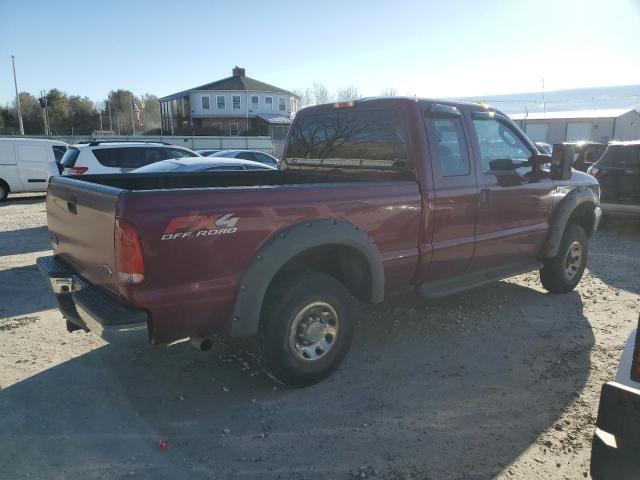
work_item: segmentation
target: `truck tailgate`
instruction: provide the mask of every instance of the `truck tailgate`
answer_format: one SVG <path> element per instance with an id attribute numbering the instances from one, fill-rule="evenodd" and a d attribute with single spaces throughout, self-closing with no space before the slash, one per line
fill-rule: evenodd
<path id="1" fill-rule="evenodd" d="M 116 213 L 121 189 L 63 177 L 53 177 L 49 185 L 47 197 L 47 215 L 48 227 L 54 252 L 73 267 L 75 271 L 91 283 L 105 287 L 117 293 L 117 280 L 115 268 L 114 245 L 114 234 Z"/>

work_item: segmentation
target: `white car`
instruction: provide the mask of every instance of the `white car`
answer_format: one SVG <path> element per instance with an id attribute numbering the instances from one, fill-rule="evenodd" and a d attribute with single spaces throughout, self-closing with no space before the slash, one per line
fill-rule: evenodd
<path id="1" fill-rule="evenodd" d="M 255 161 L 261 163 L 271 166 L 275 168 L 279 168 L 280 161 L 275 157 L 259 150 L 223 150 L 208 156 L 216 158 L 218 157 L 233 158 Z"/>
<path id="2" fill-rule="evenodd" d="M 42 192 L 46 191 L 49 178 L 54 175 L 59 175 L 58 163 L 62 158 L 68 147 L 66 143 L 60 141 L 44 139 L 18 138 L 0 138 L 0 201 L 5 200 L 10 193 L 35 192 Z"/>
<path id="3" fill-rule="evenodd" d="M 63 168 L 62 175 L 124 173 L 162 160 L 178 158 L 195 157 L 202 157 L 198 153 L 183 147 L 157 142 L 116 142 L 95 141 L 70 146 L 61 161 L 61 165 Z"/>

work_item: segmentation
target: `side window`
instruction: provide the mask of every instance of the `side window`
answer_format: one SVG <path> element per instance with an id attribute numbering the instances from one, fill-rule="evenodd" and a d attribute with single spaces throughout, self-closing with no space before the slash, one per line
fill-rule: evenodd
<path id="1" fill-rule="evenodd" d="M 276 167 L 278 166 L 276 162 L 270 157 L 267 155 L 260 153 L 255 153 L 256 160 L 262 163 L 272 166 Z"/>
<path id="2" fill-rule="evenodd" d="M 162 149 L 158 148 L 144 148 L 144 165 L 149 165 L 147 164 L 155 163 L 164 159 Z"/>
<path id="3" fill-rule="evenodd" d="M 484 172 L 488 173 L 510 171 L 525 175 L 532 171 L 530 159 L 534 154 L 529 148 L 517 135 L 509 125 L 493 118 L 487 119 L 474 119 L 473 123 L 477 134 L 480 150 L 480 155 Z"/>
<path id="4" fill-rule="evenodd" d="M 444 177 L 461 176 L 465 176 L 470 174 L 470 164 L 461 118 L 442 118 L 440 119 L 432 119 L 431 122 L 437 138 L 437 155 L 441 172 Z"/>
<path id="5" fill-rule="evenodd" d="M 73 168 L 79 155 L 80 151 L 75 148 L 69 148 L 65 153 L 60 161 L 61 165 L 66 168 Z"/>
<path id="6" fill-rule="evenodd" d="M 255 161 L 256 160 L 254 156 L 253 152 L 243 151 L 241 152 L 239 152 L 236 156 L 236 158 L 242 159 Z"/>
<path id="7" fill-rule="evenodd" d="M 196 155 L 194 155 L 189 152 L 180 149 L 166 148 L 165 151 L 165 158 L 184 158 L 193 157 Z"/>
<path id="8" fill-rule="evenodd" d="M 98 160 L 100 164 L 106 167 L 119 168 L 138 168 L 164 159 L 160 148 L 130 147 L 116 148 L 94 149 L 93 153 Z"/>
<path id="9" fill-rule="evenodd" d="M 67 150 L 67 147 L 63 146 L 55 145 L 53 146 L 52 146 L 55 159 L 56 162 L 59 163 L 63 157 Z"/>

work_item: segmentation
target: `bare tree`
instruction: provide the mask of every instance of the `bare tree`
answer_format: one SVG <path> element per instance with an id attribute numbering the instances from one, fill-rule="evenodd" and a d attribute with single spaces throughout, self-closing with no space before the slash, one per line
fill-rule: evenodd
<path id="1" fill-rule="evenodd" d="M 314 82 L 311 90 L 311 94 L 313 99 L 313 104 L 318 104 L 329 103 L 332 99 L 327 89 L 322 83 Z"/>
<path id="2" fill-rule="evenodd" d="M 338 90 L 336 97 L 337 101 L 347 101 L 354 100 L 360 98 L 360 94 L 357 88 L 358 87 L 352 86 L 354 85 Z"/>
<path id="3" fill-rule="evenodd" d="M 383 90 L 382 90 L 380 94 L 381 96 L 386 97 L 393 97 L 397 95 L 396 89 L 394 88 L 387 88 Z"/>
<path id="4" fill-rule="evenodd" d="M 307 89 L 295 89 L 291 91 L 300 98 L 301 107 L 309 106 L 314 104 L 314 100 L 313 95 L 310 89 L 306 88 Z"/>

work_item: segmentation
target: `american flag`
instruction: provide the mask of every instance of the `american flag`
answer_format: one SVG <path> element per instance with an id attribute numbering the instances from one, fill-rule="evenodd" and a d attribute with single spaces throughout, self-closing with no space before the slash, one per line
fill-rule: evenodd
<path id="1" fill-rule="evenodd" d="M 143 125 L 141 119 L 141 112 L 134 100 L 132 97 L 132 109 L 136 119 L 137 124 L 140 128 Z"/>

